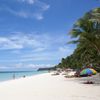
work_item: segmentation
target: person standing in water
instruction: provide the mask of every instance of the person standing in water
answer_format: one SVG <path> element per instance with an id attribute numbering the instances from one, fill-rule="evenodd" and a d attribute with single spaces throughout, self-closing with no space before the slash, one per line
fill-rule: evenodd
<path id="1" fill-rule="evenodd" d="M 15 79 L 15 72 L 13 75 L 13 79 Z"/>

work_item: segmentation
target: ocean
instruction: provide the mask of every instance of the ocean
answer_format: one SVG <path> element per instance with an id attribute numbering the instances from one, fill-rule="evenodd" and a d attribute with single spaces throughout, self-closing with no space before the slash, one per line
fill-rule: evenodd
<path id="1" fill-rule="evenodd" d="M 16 79 L 23 77 L 31 76 L 39 74 L 46 73 L 48 71 L 13 71 L 9 72 L 5 71 L 7 72 L 0 72 L 0 82 L 9 80 Z"/>

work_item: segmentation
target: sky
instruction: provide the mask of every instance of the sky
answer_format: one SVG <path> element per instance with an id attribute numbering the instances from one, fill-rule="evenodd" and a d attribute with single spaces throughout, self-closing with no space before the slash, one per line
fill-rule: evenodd
<path id="1" fill-rule="evenodd" d="M 74 23 L 87 12 L 97 7 L 100 7 L 100 1 L 98 0 L 0 0 L 0 71 L 21 71 L 32 70 L 36 69 L 40 67 L 51 67 L 57 64 L 61 61 L 61 59 L 68 56 L 72 54 L 76 46 L 76 45 L 71 44 L 67 44 L 67 42 L 71 41 L 72 39 L 69 34 L 69 33 L 72 28 Z"/>

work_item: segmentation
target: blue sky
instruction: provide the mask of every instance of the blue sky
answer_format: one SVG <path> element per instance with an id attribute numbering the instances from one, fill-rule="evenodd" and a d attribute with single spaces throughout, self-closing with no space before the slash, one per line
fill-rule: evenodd
<path id="1" fill-rule="evenodd" d="M 76 20 L 81 17 L 87 12 L 92 9 L 98 7 L 100 7 L 100 1 L 98 0 L 0 0 L 0 71 L 7 70 L 32 70 L 36 68 L 53 66 L 59 63 L 62 57 L 65 57 L 73 53 L 74 49 L 75 49 L 75 45 L 67 45 L 66 43 L 71 40 L 70 36 L 68 34 Z"/>

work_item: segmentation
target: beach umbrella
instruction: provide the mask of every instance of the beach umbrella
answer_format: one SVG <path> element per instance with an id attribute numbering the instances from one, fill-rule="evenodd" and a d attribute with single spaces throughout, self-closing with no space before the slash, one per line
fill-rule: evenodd
<path id="1" fill-rule="evenodd" d="M 87 68 L 83 69 L 80 73 L 80 76 L 83 76 L 94 75 L 98 72 L 96 71 L 92 68 Z"/>

